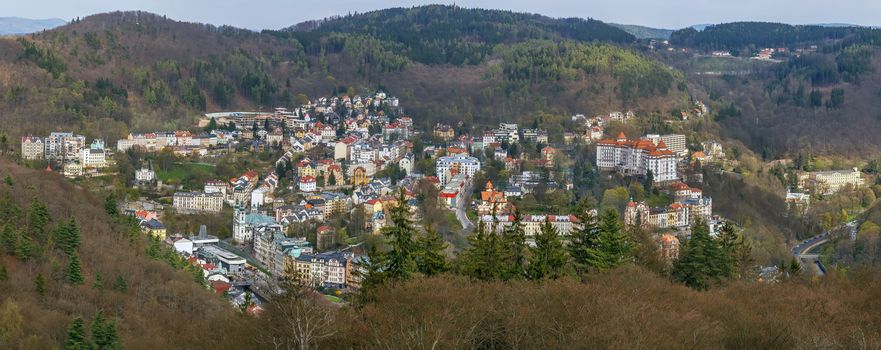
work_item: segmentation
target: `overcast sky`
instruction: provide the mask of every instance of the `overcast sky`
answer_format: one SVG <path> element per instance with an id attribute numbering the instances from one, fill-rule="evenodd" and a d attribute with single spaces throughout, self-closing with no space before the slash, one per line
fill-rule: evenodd
<path id="1" fill-rule="evenodd" d="M 120 10 L 141 10 L 166 15 L 173 19 L 219 25 L 224 24 L 253 29 L 277 29 L 307 20 L 398 6 L 406 7 L 431 3 L 457 4 L 461 6 L 510 10 L 537 13 L 555 17 L 589 17 L 605 21 L 674 29 L 696 24 L 717 23 L 745 20 L 782 22 L 796 24 L 819 23 L 845 23 L 876 26 L 881 24 L 881 0 L 621 0 L 487 0 L 431 1 L 409 0 L 398 1 L 380 0 L 320 0 L 314 1 L 292 0 L 0 0 L 0 16 L 13 16 L 31 18 L 59 18 L 67 20 L 96 13 Z"/>

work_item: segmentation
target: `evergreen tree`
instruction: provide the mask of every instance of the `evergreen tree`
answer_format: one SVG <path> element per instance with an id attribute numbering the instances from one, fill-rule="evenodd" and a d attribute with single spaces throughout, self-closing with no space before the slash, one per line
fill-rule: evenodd
<path id="1" fill-rule="evenodd" d="M 562 276 L 565 268 L 567 259 L 566 250 L 559 236 L 557 231 L 547 219 L 546 219 L 541 228 L 540 232 L 535 238 L 535 247 L 531 249 L 532 254 L 529 263 L 529 274 L 532 279 L 541 279 L 548 278 L 555 279 Z"/>
<path id="2" fill-rule="evenodd" d="M 17 250 L 18 235 L 11 225 L 7 224 L 3 226 L 2 231 L 0 231 L 0 243 L 7 253 L 14 254 Z"/>
<path id="3" fill-rule="evenodd" d="M 218 128 L 218 125 L 216 120 L 213 116 L 209 121 L 209 122 L 206 128 L 205 127 L 205 131 L 209 132 L 214 130 Z"/>
<path id="4" fill-rule="evenodd" d="M 434 229 L 429 227 L 424 234 L 420 235 L 416 241 L 416 249 L 415 256 L 417 268 L 420 273 L 428 276 L 432 276 L 446 271 L 448 267 L 444 251 L 447 246 L 442 237 Z"/>
<path id="5" fill-rule="evenodd" d="M 503 261 L 503 249 L 501 240 L 495 232 L 486 232 L 486 225 L 482 222 L 478 224 L 476 233 L 468 237 L 470 246 L 461 254 L 461 268 L 463 273 L 473 278 L 487 281 L 500 279 L 504 270 Z"/>
<path id="6" fill-rule="evenodd" d="M 745 241 L 743 237 L 737 234 L 735 228 L 730 222 L 726 222 L 720 229 L 719 239 L 720 243 L 720 247 L 723 253 L 722 267 L 724 276 L 729 277 L 742 278 L 754 262 L 751 253 L 751 246 Z"/>
<path id="7" fill-rule="evenodd" d="M 74 218 L 72 216 L 68 221 L 60 223 L 54 232 L 56 246 L 68 255 L 68 256 L 73 255 L 80 244 L 80 237 L 78 227 Z"/>
<path id="8" fill-rule="evenodd" d="M 8 223 L 14 220 L 19 218 L 21 214 L 21 210 L 13 200 L 9 192 L 4 192 L 0 197 L 0 221 L 6 222 Z"/>
<path id="9" fill-rule="evenodd" d="M 67 281 L 71 284 L 75 285 L 79 285 L 84 283 L 84 278 L 82 273 L 80 261 L 78 255 L 74 254 L 69 257 L 69 262 L 66 274 L 67 276 Z"/>
<path id="10" fill-rule="evenodd" d="M 97 272 L 95 276 L 95 280 L 93 284 L 93 288 L 99 290 L 103 290 L 104 288 L 103 275 L 99 272 Z"/>
<path id="11" fill-rule="evenodd" d="M 392 249 L 385 253 L 385 259 L 386 265 L 385 272 L 390 279 L 397 280 L 407 279 L 416 269 L 414 250 L 415 245 L 413 239 L 415 233 L 415 229 L 409 217 L 409 212 L 403 189 L 401 189 L 397 201 L 397 205 L 390 210 L 389 214 L 391 225 L 383 228 L 382 231 Z"/>
<path id="12" fill-rule="evenodd" d="M 616 211 L 612 210 L 607 210 L 602 216 L 599 225 L 599 235 L 598 248 L 601 252 L 602 261 L 598 268 L 603 269 L 613 268 L 632 260 L 632 244 L 627 236 L 623 231 L 623 226 L 619 221 L 619 217 Z"/>
<path id="13" fill-rule="evenodd" d="M 67 339 L 65 342 L 65 350 L 89 350 L 93 348 L 86 337 L 84 321 L 81 317 L 76 317 L 71 323 L 68 328 L 67 335 Z"/>
<path id="14" fill-rule="evenodd" d="M 47 292 L 46 283 L 42 273 L 38 273 L 34 281 L 35 287 L 35 291 L 36 291 L 38 295 L 42 297 L 46 295 Z"/>
<path id="15" fill-rule="evenodd" d="M 34 256 L 34 243 L 32 239 L 28 233 L 18 234 L 18 239 L 15 245 L 15 256 L 22 260 L 27 260 Z"/>
<path id="16" fill-rule="evenodd" d="M 597 268 L 606 260 L 599 248 L 600 231 L 597 224 L 595 216 L 582 210 L 578 213 L 579 223 L 578 228 L 571 232 L 569 239 L 568 251 L 573 260 L 577 273 L 585 273 L 591 268 Z"/>
<path id="17" fill-rule="evenodd" d="M 105 197 L 104 206 L 105 212 L 112 217 L 115 217 L 119 215 L 119 209 L 118 211 L 116 196 L 112 192 Z"/>
<path id="18" fill-rule="evenodd" d="M 794 257 L 790 260 L 789 264 L 782 269 L 785 272 L 786 276 L 792 278 L 800 276 L 802 272 L 802 266 L 800 262 Z"/>
<path id="19" fill-rule="evenodd" d="M 503 254 L 503 260 L 505 263 L 505 267 L 502 278 L 506 280 L 525 277 L 528 274 L 526 270 L 527 266 L 528 247 L 526 241 L 525 229 L 519 211 L 515 211 L 514 215 L 514 219 L 511 225 L 507 227 L 502 238 Z"/>
<path id="20" fill-rule="evenodd" d="M 14 184 L 12 177 L 9 175 L 7 175 L 4 180 L 5 184 L 9 186 L 13 186 Z"/>
<path id="21" fill-rule="evenodd" d="M 93 340 L 96 350 L 117 350 L 122 349 L 122 347 L 116 328 L 114 321 L 105 319 L 103 311 L 99 311 L 96 315 L 91 325 L 92 340 Z"/>
<path id="22" fill-rule="evenodd" d="M 361 279 L 360 301 L 363 304 L 373 300 L 375 290 L 387 280 L 385 254 L 377 250 L 375 246 L 368 251 L 367 259 L 361 259 L 356 263 L 359 268 L 356 272 Z"/>
<path id="23" fill-rule="evenodd" d="M 674 263 L 672 275 L 675 279 L 694 289 L 705 290 L 714 284 L 718 283 L 724 275 L 724 267 L 725 259 L 719 243 L 709 235 L 709 228 L 703 220 L 698 219 L 692 229 L 691 237 L 687 243 L 681 246 L 679 259 Z"/>
<path id="24" fill-rule="evenodd" d="M 115 280 L 112 286 L 113 290 L 123 293 L 127 292 L 127 283 L 124 278 L 123 276 L 119 275 Z"/>
<path id="25" fill-rule="evenodd" d="M 8 280 L 8 273 L 7 269 L 5 265 L 0 265 L 0 282 L 4 282 Z"/>
<path id="26" fill-rule="evenodd" d="M 238 310 L 240 314 L 245 315 L 247 315 L 248 309 L 252 307 L 255 304 L 253 300 L 252 295 L 250 292 L 245 292 L 244 294 L 242 303 L 238 306 Z"/>
<path id="27" fill-rule="evenodd" d="M 37 198 L 35 196 L 32 201 L 27 215 L 29 232 L 36 238 L 42 241 L 45 237 L 45 227 L 49 221 L 49 214 L 48 209 L 44 203 Z"/>

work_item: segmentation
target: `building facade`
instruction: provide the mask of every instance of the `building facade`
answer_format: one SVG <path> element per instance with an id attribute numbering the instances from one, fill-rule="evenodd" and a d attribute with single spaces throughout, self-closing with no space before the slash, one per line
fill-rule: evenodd
<path id="1" fill-rule="evenodd" d="M 663 141 L 659 141 L 657 145 L 648 139 L 634 140 L 628 140 L 622 131 L 616 139 L 601 140 L 597 144 L 597 166 L 602 170 L 615 170 L 627 175 L 644 176 L 651 172 L 654 183 L 673 181 L 679 179 L 677 168 L 678 158 L 674 152 L 668 149 Z"/>
<path id="2" fill-rule="evenodd" d="M 173 197 L 173 206 L 177 212 L 211 212 L 216 213 L 222 211 L 223 202 L 224 198 L 222 194 L 218 193 L 190 192 L 176 192 Z"/>

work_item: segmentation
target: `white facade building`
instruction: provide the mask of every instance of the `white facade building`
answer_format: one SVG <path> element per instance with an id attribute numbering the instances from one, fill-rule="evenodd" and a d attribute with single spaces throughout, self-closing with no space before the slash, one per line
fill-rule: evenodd
<path id="1" fill-rule="evenodd" d="M 655 183 L 678 180 L 677 165 L 678 159 L 675 153 L 667 148 L 662 139 L 656 146 L 652 141 L 645 139 L 632 141 L 627 139 L 624 134 L 620 133 L 617 139 L 602 140 L 597 143 L 597 167 L 603 170 L 615 170 L 627 175 L 645 176 L 650 170 Z"/>
<path id="2" fill-rule="evenodd" d="M 448 156 L 440 157 L 437 161 L 436 170 L 441 184 L 445 184 L 456 174 L 464 174 L 469 177 L 474 176 L 481 168 L 481 163 L 477 158 L 461 154 L 453 156 Z"/>
<path id="3" fill-rule="evenodd" d="M 222 209 L 224 197 L 221 193 L 190 192 L 176 192 L 173 197 L 173 207 L 180 212 L 220 212 Z"/>

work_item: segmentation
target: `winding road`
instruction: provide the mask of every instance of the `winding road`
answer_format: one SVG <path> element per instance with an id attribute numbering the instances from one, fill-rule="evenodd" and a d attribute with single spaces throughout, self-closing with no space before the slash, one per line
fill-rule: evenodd
<path id="1" fill-rule="evenodd" d="M 803 241 L 796 245 L 791 249 L 791 253 L 799 260 L 805 270 L 813 274 L 821 276 L 825 275 L 827 269 L 822 264 L 819 258 L 819 254 L 811 254 L 810 252 L 816 248 L 828 242 L 834 235 L 831 230 Z M 851 221 L 838 228 L 848 228 L 848 232 L 851 239 L 855 238 L 857 227 L 856 221 Z"/>

